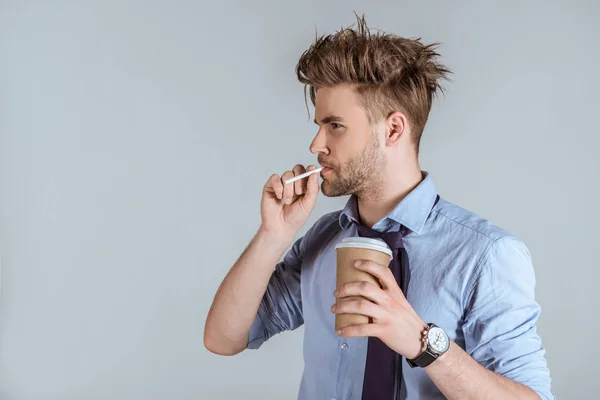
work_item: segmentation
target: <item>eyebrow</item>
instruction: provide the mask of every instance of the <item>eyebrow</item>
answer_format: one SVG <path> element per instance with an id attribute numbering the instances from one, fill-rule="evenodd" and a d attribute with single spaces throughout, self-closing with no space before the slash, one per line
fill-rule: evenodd
<path id="1" fill-rule="evenodd" d="M 333 122 L 344 122 L 344 119 L 341 117 L 334 115 L 330 115 L 326 117 L 325 117 L 321 120 L 321 124 L 327 124 Z M 319 125 L 315 118 L 314 123 L 318 125 Z"/>

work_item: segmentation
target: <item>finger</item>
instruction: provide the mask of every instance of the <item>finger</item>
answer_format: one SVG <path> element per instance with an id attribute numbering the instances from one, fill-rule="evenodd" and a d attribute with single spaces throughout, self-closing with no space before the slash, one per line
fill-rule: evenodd
<path id="1" fill-rule="evenodd" d="M 284 184 L 283 187 L 283 200 L 285 204 L 291 204 L 293 198 L 294 192 L 294 185 L 292 184 Z M 289 179 L 294 177 L 294 173 L 291 171 L 286 171 L 282 176 L 282 181 Z"/>
<path id="2" fill-rule="evenodd" d="M 276 174 L 273 174 L 268 180 L 266 184 L 265 185 L 264 190 L 270 192 L 274 193 L 275 195 L 278 199 L 282 199 L 283 193 L 283 184 L 280 176 Z"/>
<path id="3" fill-rule="evenodd" d="M 310 175 L 307 179 L 303 179 L 301 180 L 302 186 L 302 193 L 306 193 L 307 192 L 308 184 L 310 181 Z M 311 165 L 306 168 L 306 172 L 307 172 L 311 171 L 317 168 L 315 167 L 317 166 Z"/>
<path id="4" fill-rule="evenodd" d="M 303 201 L 305 201 L 308 208 L 312 209 L 316 202 L 317 195 L 319 191 L 319 183 L 318 179 L 319 179 L 318 173 L 314 173 L 308 177 L 306 184 L 306 193 L 303 198 Z M 310 170 L 317 169 L 313 164 L 306 169 Z"/>
<path id="5" fill-rule="evenodd" d="M 368 336 L 375 337 L 381 337 L 384 332 L 384 326 L 380 324 L 374 323 L 370 323 L 366 324 L 360 324 L 348 326 L 340 329 L 336 332 L 339 336 L 348 338 L 353 337 L 364 337 Z"/>
<path id="6" fill-rule="evenodd" d="M 355 263 L 355 267 L 358 269 L 369 273 L 376 277 L 380 282 L 383 288 L 383 289 L 387 289 L 394 288 L 400 289 L 396 280 L 392 273 L 390 268 L 386 266 L 381 265 L 369 260 L 357 260 Z"/>
<path id="7" fill-rule="evenodd" d="M 377 285 L 367 281 L 363 281 L 359 282 L 353 282 L 347 283 L 341 286 L 340 289 L 334 292 L 334 296 L 339 299 L 351 296 L 362 296 L 378 304 L 383 305 L 387 300 L 387 294 Z"/>
<path id="8" fill-rule="evenodd" d="M 358 314 L 370 317 L 379 320 L 383 318 L 385 314 L 381 307 L 370 301 L 365 299 L 360 300 L 352 300 L 340 301 L 332 306 L 331 311 L 336 314 Z"/>
<path id="9" fill-rule="evenodd" d="M 303 186 L 306 179 L 301 179 L 293 183 L 296 196 L 297 195 L 302 195 L 305 191 Z M 306 170 L 303 165 L 297 164 L 293 169 L 294 176 L 297 176 L 302 174 L 306 172 Z"/>

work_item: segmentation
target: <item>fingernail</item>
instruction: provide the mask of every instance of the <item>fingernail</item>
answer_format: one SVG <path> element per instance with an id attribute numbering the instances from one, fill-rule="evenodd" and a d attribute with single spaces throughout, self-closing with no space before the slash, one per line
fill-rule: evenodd
<path id="1" fill-rule="evenodd" d="M 333 292 L 334 296 L 336 296 L 337 298 L 337 296 L 339 292 L 340 291 L 336 290 Z"/>
<path id="2" fill-rule="evenodd" d="M 335 311 L 336 306 L 334 303 L 331 307 L 331 310 L 332 312 Z"/>
<path id="3" fill-rule="evenodd" d="M 336 331 L 338 335 L 341 335 L 342 332 L 341 329 Z"/>
<path id="4" fill-rule="evenodd" d="M 363 262 L 361 261 L 363 260 L 358 260 L 353 264 L 357 267 L 360 266 Z"/>

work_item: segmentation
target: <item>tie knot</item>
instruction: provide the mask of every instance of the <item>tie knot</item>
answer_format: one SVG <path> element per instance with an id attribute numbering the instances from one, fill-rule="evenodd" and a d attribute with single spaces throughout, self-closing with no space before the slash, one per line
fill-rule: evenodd
<path id="1" fill-rule="evenodd" d="M 366 227 L 358 223 L 355 223 L 359 236 L 363 237 L 374 238 L 379 238 L 383 240 L 392 250 L 396 250 L 404 247 L 403 243 L 403 239 L 402 229 L 398 232 L 389 232 L 381 233 Z"/>

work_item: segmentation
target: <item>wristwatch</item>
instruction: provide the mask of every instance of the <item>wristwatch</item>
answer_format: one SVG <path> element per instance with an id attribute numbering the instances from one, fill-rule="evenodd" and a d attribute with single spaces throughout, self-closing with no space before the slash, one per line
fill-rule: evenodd
<path id="1" fill-rule="evenodd" d="M 412 367 L 426 367 L 429 365 L 443 354 L 449 349 L 450 343 L 449 339 L 445 331 L 441 328 L 432 323 L 429 323 L 426 335 L 426 343 L 427 345 L 425 351 L 415 358 L 411 360 L 407 359 L 408 364 Z"/>

